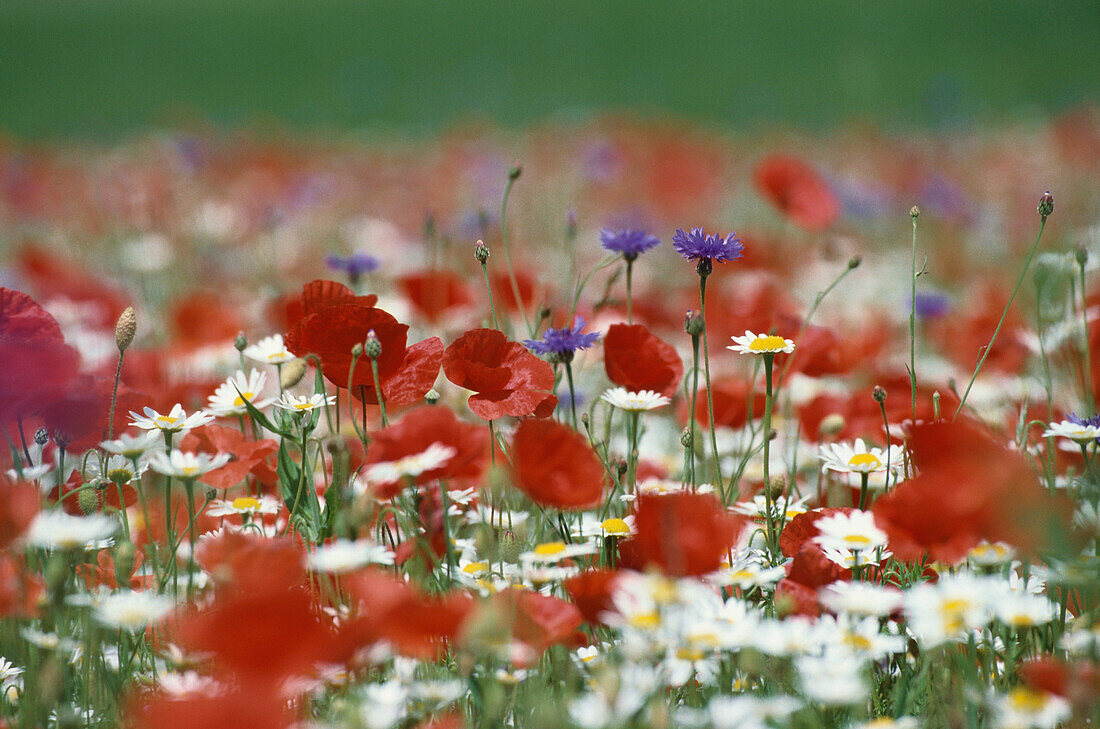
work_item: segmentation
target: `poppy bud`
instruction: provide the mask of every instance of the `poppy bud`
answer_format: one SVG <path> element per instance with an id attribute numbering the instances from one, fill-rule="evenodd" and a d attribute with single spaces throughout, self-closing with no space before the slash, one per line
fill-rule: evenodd
<path id="1" fill-rule="evenodd" d="M 54 442 L 58 447 L 63 449 L 68 447 L 70 444 L 72 439 L 70 434 L 66 431 L 58 427 L 54 432 L 52 437 Z"/>
<path id="2" fill-rule="evenodd" d="M 787 485 L 787 480 L 784 474 L 779 474 L 770 478 L 770 492 L 773 502 L 778 500 L 782 497 Z"/>
<path id="3" fill-rule="evenodd" d="M 305 374 L 307 369 L 307 365 L 305 360 L 301 358 L 295 358 L 283 365 L 279 374 L 281 387 L 285 390 L 293 387 L 299 383 Z"/>
<path id="4" fill-rule="evenodd" d="M 382 345 L 375 331 L 371 328 L 368 332 L 364 345 L 364 353 L 372 359 L 376 359 L 381 356 L 382 350 Z"/>
<path id="5" fill-rule="evenodd" d="M 425 395 L 425 400 L 429 405 L 433 405 L 437 404 L 440 398 L 440 393 L 433 388 L 428 391 Z"/>
<path id="6" fill-rule="evenodd" d="M 887 397 L 887 393 L 885 389 L 880 385 L 876 385 L 873 389 L 872 394 L 873 399 L 878 403 L 884 403 Z"/>
<path id="7" fill-rule="evenodd" d="M 1054 207 L 1054 201 L 1049 189 L 1040 198 L 1037 208 L 1038 213 L 1044 218 L 1052 214 Z"/>
<path id="8" fill-rule="evenodd" d="M 515 165 L 509 169 L 508 175 L 510 180 L 514 181 L 518 179 L 521 175 L 523 169 L 521 165 Z"/>
<path id="9" fill-rule="evenodd" d="M 129 540 L 125 540 L 118 543 L 114 551 L 114 563 L 115 579 L 119 585 L 126 585 L 129 581 L 130 575 L 133 569 L 135 558 L 135 549 L 133 544 Z"/>
<path id="10" fill-rule="evenodd" d="M 517 562 L 525 547 L 512 530 L 504 530 L 499 537 L 499 547 L 501 559 L 508 562 Z"/>
<path id="11" fill-rule="evenodd" d="M 84 488 L 79 491 L 77 501 L 79 507 L 84 514 L 90 515 L 99 510 L 100 502 L 100 498 L 97 489 L 91 488 Z"/>
<path id="12" fill-rule="evenodd" d="M 912 218 L 917 218 L 920 214 L 920 210 L 918 206 L 914 205 L 909 211 Z"/>
<path id="13" fill-rule="evenodd" d="M 116 322 L 115 335 L 116 346 L 120 352 L 124 352 L 130 345 L 133 341 L 136 333 L 136 316 L 133 307 L 127 307 L 121 314 Z"/>
<path id="14" fill-rule="evenodd" d="M 846 426 L 846 420 L 843 415 L 836 413 L 831 413 L 821 420 L 819 427 L 819 432 L 825 436 L 834 436 L 843 431 Z"/>
<path id="15" fill-rule="evenodd" d="M 1086 265 L 1088 258 L 1088 250 L 1082 245 L 1079 243 L 1075 250 L 1075 259 L 1080 266 Z"/>
<path id="16" fill-rule="evenodd" d="M 697 273 L 699 276 L 704 278 L 709 276 L 713 271 L 713 263 L 711 259 L 707 257 L 699 258 L 696 268 Z"/>
<path id="17" fill-rule="evenodd" d="M 34 441 L 38 446 L 45 446 L 49 439 L 48 431 L 43 427 L 39 427 L 34 434 Z"/>
<path id="18" fill-rule="evenodd" d="M 206 500 L 210 501 L 214 500 L 217 496 L 217 491 L 213 488 L 208 488 L 205 492 L 205 496 Z"/>
<path id="19" fill-rule="evenodd" d="M 704 322 L 701 315 L 689 309 L 685 315 L 684 326 L 685 332 L 694 337 L 701 335 L 704 328 Z"/>
<path id="20" fill-rule="evenodd" d="M 490 255 L 489 247 L 480 239 L 476 242 L 474 254 L 476 260 L 483 265 L 485 264 Z"/>
<path id="21" fill-rule="evenodd" d="M 235 349 L 239 352 L 243 352 L 248 346 L 248 341 L 246 337 L 243 332 L 239 332 L 234 341 L 234 345 Z"/>
<path id="22" fill-rule="evenodd" d="M 862 261 L 862 256 L 857 254 L 849 259 L 848 264 L 848 269 L 854 269 L 859 267 Z"/>
<path id="23" fill-rule="evenodd" d="M 551 309 L 546 306 L 542 306 L 538 311 L 538 318 L 540 322 L 543 320 L 548 319 L 551 315 Z"/>
<path id="24" fill-rule="evenodd" d="M 691 448 L 693 443 L 693 434 L 691 428 L 684 428 L 681 434 L 680 442 L 683 447 L 687 448 Z"/>

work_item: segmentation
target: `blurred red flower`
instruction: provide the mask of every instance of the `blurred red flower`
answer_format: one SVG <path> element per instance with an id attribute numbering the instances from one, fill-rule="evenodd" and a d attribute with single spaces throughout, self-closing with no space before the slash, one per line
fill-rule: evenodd
<path id="1" fill-rule="evenodd" d="M 661 495 L 643 494 L 637 498 L 635 509 L 637 534 L 629 543 L 641 565 L 658 567 L 664 573 L 673 576 L 698 576 L 718 570 L 732 547 L 745 523 L 743 519 L 730 515 L 714 495 L 681 492 Z"/>
<path id="2" fill-rule="evenodd" d="M 565 580 L 564 585 L 566 592 L 580 611 L 585 620 L 595 625 L 603 625 L 603 613 L 614 612 L 612 597 L 620 572 L 612 569 L 589 569 Z"/>
<path id="3" fill-rule="evenodd" d="M 549 416 L 558 403 L 553 393 L 554 375 L 549 363 L 532 354 L 522 344 L 508 341 L 504 334 L 494 329 L 474 329 L 464 334 L 444 350 L 442 368 L 447 379 L 456 385 L 475 392 L 467 401 L 471 411 L 483 420 L 495 420 L 507 415 L 518 417 L 532 415 L 541 418 Z"/>
<path id="4" fill-rule="evenodd" d="M 0 481 L 0 550 L 5 549 L 26 530 L 39 511 L 40 497 L 38 487 L 32 483 L 24 482 L 13 483 Z"/>
<path id="5" fill-rule="evenodd" d="M 809 166 L 796 158 L 776 155 L 767 157 L 759 161 L 754 170 L 754 182 L 758 192 L 799 226 L 811 231 L 819 231 L 828 228 L 840 215 L 840 203 L 828 184 Z"/>
<path id="6" fill-rule="evenodd" d="M 562 509 L 582 509 L 596 505 L 601 501 L 605 482 L 604 468 L 585 437 L 567 426 L 552 420 L 537 420 L 529 419 L 520 423 L 513 436 L 510 449 L 514 484 L 540 506 Z"/>
<path id="7" fill-rule="evenodd" d="M 607 376 L 614 383 L 635 392 L 646 390 L 654 391 L 669 397 L 674 395 L 684 371 L 683 365 L 675 348 L 654 335 L 644 325 L 612 324 L 604 338 L 604 363 Z"/>
<path id="8" fill-rule="evenodd" d="M 228 489 L 239 484 L 251 473 L 263 486 L 272 487 L 278 484 L 278 477 L 275 469 L 267 459 L 278 451 L 278 444 L 274 439 L 248 440 L 239 430 L 209 423 L 189 431 L 179 443 L 179 449 L 188 452 L 202 452 L 211 454 L 228 453 L 233 457 L 227 464 L 206 474 L 199 479 L 202 483 L 217 489 Z"/>
<path id="9" fill-rule="evenodd" d="M 289 537 L 263 537 L 247 533 L 222 531 L 210 538 L 205 538 L 196 545 L 195 561 L 210 575 L 220 591 L 235 591 L 246 594 L 265 594 L 278 591 L 289 585 L 301 585 L 305 576 L 303 549 L 296 539 Z"/>
<path id="10" fill-rule="evenodd" d="M 445 314 L 456 309 L 473 305 L 475 300 L 465 280 L 451 270 L 428 270 L 406 274 L 398 278 L 396 283 L 418 312 L 429 322 L 436 322 Z"/>

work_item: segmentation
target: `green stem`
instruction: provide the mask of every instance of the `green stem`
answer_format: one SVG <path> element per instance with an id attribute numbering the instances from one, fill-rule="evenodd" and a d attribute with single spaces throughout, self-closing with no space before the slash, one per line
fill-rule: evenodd
<path id="1" fill-rule="evenodd" d="M 1085 263 L 1083 259 L 1079 264 L 1079 269 L 1081 288 L 1082 307 L 1081 311 L 1083 331 L 1082 347 L 1084 358 L 1084 381 L 1087 404 L 1089 413 L 1095 413 L 1095 404 L 1091 381 L 1092 374 L 1087 315 L 1086 281 L 1085 276 Z"/>
<path id="2" fill-rule="evenodd" d="M 627 308 L 628 324 L 632 324 L 632 274 L 634 259 L 627 256 L 626 261 L 626 281 L 627 303 Z"/>
<path id="3" fill-rule="evenodd" d="M 865 510 L 869 483 L 869 472 L 861 472 L 861 482 L 859 504 L 858 508 L 862 511 Z"/>
<path id="4" fill-rule="evenodd" d="M 118 389 L 123 361 L 124 351 L 120 351 L 115 373 L 111 403 L 109 411 L 107 434 L 107 440 L 113 439 L 113 423 L 116 406 Z"/>
<path id="5" fill-rule="evenodd" d="M 702 326 L 702 338 L 708 409 L 709 424 L 715 471 L 715 485 L 720 489 L 723 482 L 721 471 L 716 435 L 714 416 L 713 398 L 709 368 L 709 349 L 707 343 L 707 334 L 705 296 L 707 276 L 700 276 L 700 295 Z"/>
<path id="6" fill-rule="evenodd" d="M 955 412 L 952 419 L 957 418 L 963 407 L 974 383 L 986 360 L 1003 325 L 1012 304 L 1022 284 L 1027 271 L 1036 253 L 1045 226 L 1046 216 L 1042 216 L 1038 232 L 1015 287 L 1005 307 L 995 330 L 988 344 L 987 344 Z"/>
<path id="7" fill-rule="evenodd" d="M 510 256 L 510 249 L 508 243 L 506 223 L 506 215 L 507 203 L 516 177 L 510 174 L 502 199 L 501 212 L 501 241 L 511 287 L 516 301 L 516 305 L 520 312 L 524 322 L 525 327 L 529 332 L 530 336 L 534 337 L 534 332 L 528 319 L 522 300 L 518 283 Z"/>
<path id="8" fill-rule="evenodd" d="M 371 360 L 371 365 L 373 380 L 378 402 L 380 407 L 381 420 L 383 428 L 388 426 L 388 420 L 384 397 L 383 393 L 380 386 L 377 359 L 372 357 Z M 364 411 L 365 409 L 365 401 L 364 403 Z"/>
<path id="9" fill-rule="evenodd" d="M 576 408 L 576 401 L 573 376 L 570 361 L 564 362 L 570 395 L 570 403 L 573 427 L 575 430 L 579 430 L 579 423 Z"/>
<path id="10" fill-rule="evenodd" d="M 687 449 L 690 467 L 691 484 L 693 492 L 698 484 L 696 477 L 695 460 L 695 444 L 696 410 L 699 368 L 698 367 L 699 335 L 692 335 L 693 358 L 691 400 L 689 418 L 689 442 Z"/>
<path id="11" fill-rule="evenodd" d="M 495 308 L 491 285 L 487 270 L 487 264 L 482 261 L 481 266 L 487 290 L 494 328 L 498 330 L 500 329 L 499 323 Z"/>
<path id="12" fill-rule="evenodd" d="M 775 547 L 778 543 L 778 537 L 775 526 L 774 501 L 770 484 L 770 456 L 771 422 L 773 402 L 773 375 L 774 353 L 763 354 L 764 360 L 766 391 L 765 396 L 765 407 L 763 427 L 763 474 L 766 510 L 766 523 L 767 529 L 766 540 L 770 557 L 774 563 L 778 551 Z"/>
<path id="13" fill-rule="evenodd" d="M 917 385 L 915 365 L 915 338 L 916 316 L 916 283 L 917 279 L 916 262 L 917 215 L 912 215 L 911 276 L 911 309 L 909 318 L 910 340 L 910 358 L 909 371 L 911 383 L 911 395 L 912 417 L 915 423 L 916 417 L 916 393 Z"/>

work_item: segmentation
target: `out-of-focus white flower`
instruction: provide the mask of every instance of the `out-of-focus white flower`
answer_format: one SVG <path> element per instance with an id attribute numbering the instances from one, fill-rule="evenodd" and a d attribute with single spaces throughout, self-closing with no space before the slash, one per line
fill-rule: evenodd
<path id="1" fill-rule="evenodd" d="M 97 600 L 94 613 L 99 622 L 108 627 L 133 632 L 143 630 L 147 625 L 158 621 L 173 609 L 175 603 L 171 598 L 148 591 L 137 592 L 127 591 L 106 595 Z"/>
<path id="2" fill-rule="evenodd" d="M 856 616 L 885 617 L 901 609 L 904 599 L 903 593 L 896 589 L 866 582 L 838 581 L 823 587 L 818 594 L 823 606 L 836 613 Z"/>
<path id="3" fill-rule="evenodd" d="M 285 392 L 280 399 L 274 402 L 275 407 L 292 412 L 299 413 L 309 412 L 315 409 L 329 405 L 334 405 L 336 401 L 335 396 L 326 396 L 318 393 L 308 396 L 300 396 Z"/>
<path id="4" fill-rule="evenodd" d="M 307 564 L 311 571 L 338 574 L 354 571 L 371 564 L 393 565 L 396 554 L 382 546 L 363 541 L 338 540 L 321 546 L 309 556 Z"/>
<path id="5" fill-rule="evenodd" d="M 598 551 L 595 542 L 584 542 L 569 544 L 562 542 L 549 542 L 536 545 L 534 549 L 520 555 L 520 561 L 531 563 L 551 563 L 578 556 L 594 554 Z"/>
<path id="6" fill-rule="evenodd" d="M 259 514 L 275 514 L 279 512 L 281 502 L 272 496 L 264 494 L 257 498 L 249 496 L 239 497 L 232 500 L 213 500 L 209 505 L 205 513 L 212 517 L 221 517 L 235 515 L 250 517 Z"/>
<path id="7" fill-rule="evenodd" d="M 1015 555 L 1015 548 L 1004 542 L 991 542 L 983 539 L 979 544 L 969 550 L 966 558 L 973 564 L 986 567 L 998 565 L 1011 561 Z"/>
<path id="8" fill-rule="evenodd" d="M 601 399 L 615 407 L 630 412 L 643 412 L 659 408 L 669 404 L 671 399 L 653 391 L 645 390 L 637 392 L 632 392 L 620 386 L 606 391 L 601 395 Z"/>
<path id="9" fill-rule="evenodd" d="M 265 364 L 280 365 L 294 359 L 295 355 L 286 349 L 283 338 L 281 334 L 275 334 L 262 339 L 256 343 L 245 348 L 242 354 L 252 360 Z"/>
<path id="10" fill-rule="evenodd" d="M 144 415 L 129 411 L 132 418 L 131 425 L 148 431 L 157 430 L 164 432 L 174 433 L 195 428 L 208 423 L 214 420 L 214 416 L 200 410 L 188 416 L 180 403 L 176 403 L 168 414 L 161 414 L 149 407 L 144 407 Z"/>
<path id="11" fill-rule="evenodd" d="M 986 598 L 992 594 L 1003 594 L 1000 580 L 964 574 L 944 575 L 936 584 L 922 583 L 910 588 L 905 594 L 905 610 L 909 620 L 909 628 L 924 647 L 932 647 L 948 641 L 964 639 L 970 631 L 983 627 L 992 619 L 992 610 Z"/>
<path id="12" fill-rule="evenodd" d="M 422 452 L 404 457 L 395 461 L 375 463 L 367 466 L 363 473 L 363 477 L 369 484 L 389 484 L 401 481 L 406 478 L 415 478 L 426 472 L 440 468 L 450 461 L 456 453 L 455 448 L 443 444 L 439 442 L 435 442 Z"/>
<path id="13" fill-rule="evenodd" d="M 257 408 L 263 408 L 272 403 L 273 398 L 260 398 L 266 382 L 266 373 L 252 369 L 247 377 L 241 369 L 216 388 L 214 395 L 209 396 L 207 410 L 217 416 L 226 417 L 242 415 L 247 412 L 246 401 Z"/>
<path id="14" fill-rule="evenodd" d="M 152 470 L 167 476 L 185 479 L 196 479 L 228 463 L 230 459 L 229 453 L 221 453 L 214 456 L 201 452 L 196 453 L 184 452 L 174 448 L 171 453 L 159 452 L 152 454 L 149 463 Z"/>
<path id="15" fill-rule="evenodd" d="M 796 659 L 796 664 L 801 680 L 802 691 L 806 698 L 815 703 L 833 706 L 857 704 L 866 700 L 867 688 L 863 675 L 863 662 L 851 654 L 840 652 L 828 652 L 821 656 L 802 656 Z"/>
<path id="16" fill-rule="evenodd" d="M 995 698 L 996 726 L 1002 729 L 1053 729 L 1069 717 L 1071 710 L 1069 701 L 1054 694 L 1018 686 L 1008 694 Z"/>
<path id="17" fill-rule="evenodd" d="M 776 723 L 783 723 L 789 715 L 801 708 L 801 702 L 790 696 L 759 697 L 752 695 L 716 696 L 709 703 L 708 710 L 711 721 L 716 729 L 763 729 Z"/>
<path id="18" fill-rule="evenodd" d="M 135 460 L 151 450 L 164 449 L 164 438 L 155 430 L 148 430 L 135 436 L 127 434 L 121 434 L 118 439 L 105 441 L 99 445 L 109 453 L 122 456 L 128 459 Z"/>
<path id="19" fill-rule="evenodd" d="M 120 527 L 117 518 L 99 512 L 88 516 L 73 516 L 59 510 L 40 511 L 35 517 L 26 533 L 25 540 L 28 545 L 48 549 L 102 549 L 111 545 L 110 539 Z"/>
<path id="20" fill-rule="evenodd" d="M 1069 439 L 1082 446 L 1087 445 L 1100 437 L 1100 426 L 1083 423 L 1078 423 L 1068 420 L 1064 420 L 1056 423 L 1050 423 L 1048 428 L 1043 432 L 1042 437 L 1061 437 Z"/>
<path id="21" fill-rule="evenodd" d="M 818 518 L 814 523 L 819 533 L 813 540 L 824 549 L 847 550 L 857 554 L 871 553 L 887 545 L 887 534 L 877 526 L 871 512 L 856 510 L 848 513 L 842 512 Z"/>

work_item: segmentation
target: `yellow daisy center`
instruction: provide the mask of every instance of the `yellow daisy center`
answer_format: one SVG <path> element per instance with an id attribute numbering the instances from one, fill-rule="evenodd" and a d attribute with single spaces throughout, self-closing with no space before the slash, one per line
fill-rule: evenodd
<path id="1" fill-rule="evenodd" d="M 309 410 L 313 408 L 313 403 L 310 401 L 300 403 L 295 403 L 294 408 L 299 411 L 305 411 Z"/>
<path id="2" fill-rule="evenodd" d="M 624 520 L 617 518 L 611 518 L 602 522 L 601 527 L 608 535 L 618 535 L 629 534 L 630 530 L 628 525 Z"/>
<path id="3" fill-rule="evenodd" d="M 1025 711 L 1034 712 L 1040 712 L 1046 705 L 1046 698 L 1043 693 L 1020 687 L 1013 690 L 1010 695 L 1010 701 L 1015 708 Z"/>
<path id="4" fill-rule="evenodd" d="M 473 575 L 489 571 L 489 564 L 486 562 L 471 562 L 462 568 L 462 571 L 467 574 Z"/>
<path id="5" fill-rule="evenodd" d="M 659 615 L 655 612 L 647 612 L 638 614 L 630 618 L 629 622 L 633 627 L 642 628 L 655 628 L 659 626 L 660 622 Z"/>
<path id="6" fill-rule="evenodd" d="M 732 579 L 737 580 L 749 580 L 755 577 L 754 573 L 748 570 L 744 569 L 740 569 L 733 573 Z"/>
<path id="7" fill-rule="evenodd" d="M 558 541 L 560 542 L 554 542 L 539 544 L 534 549 L 534 554 L 541 556 L 548 556 L 558 554 L 565 551 L 565 543 Z"/>
<path id="8" fill-rule="evenodd" d="M 695 648 L 685 648 L 676 649 L 676 657 L 682 660 L 693 661 L 701 661 L 706 656 L 702 650 Z"/>
<path id="9" fill-rule="evenodd" d="M 176 423 L 176 419 L 172 417 L 165 415 L 161 415 L 156 418 L 154 422 L 161 426 L 171 426 Z"/>
<path id="10" fill-rule="evenodd" d="M 261 505 L 259 500 L 253 497 L 237 497 L 232 503 L 233 508 L 240 511 L 258 509 Z"/>
<path id="11" fill-rule="evenodd" d="M 179 469 L 181 474 L 185 476 L 189 476 L 193 475 L 198 471 L 198 467 L 194 466 L 184 466 Z"/>
<path id="12" fill-rule="evenodd" d="M 882 466 L 880 459 L 871 453 L 860 453 L 852 456 L 847 465 L 854 468 L 869 467 L 872 469 L 876 469 Z"/>
<path id="13" fill-rule="evenodd" d="M 773 335 L 768 336 L 759 336 L 749 344 L 749 350 L 757 352 L 766 352 L 784 349 L 786 346 L 785 338 Z"/>
<path id="14" fill-rule="evenodd" d="M 870 640 L 864 636 L 852 633 L 847 633 L 843 639 L 843 643 L 856 649 L 863 650 L 869 650 L 872 648 L 872 644 Z"/>
<path id="15" fill-rule="evenodd" d="M 254 393 L 250 392 L 243 392 L 235 398 L 233 402 L 233 406 L 239 407 L 244 405 L 246 399 L 250 401 L 254 398 Z"/>
<path id="16" fill-rule="evenodd" d="M 592 662 L 597 656 L 596 652 L 591 654 L 580 657 L 582 661 L 586 663 Z"/>
<path id="17" fill-rule="evenodd" d="M 853 545 L 865 546 L 871 543 L 871 539 L 865 535 L 855 534 L 848 534 L 850 535 L 845 535 L 843 539 L 845 543 Z"/>

